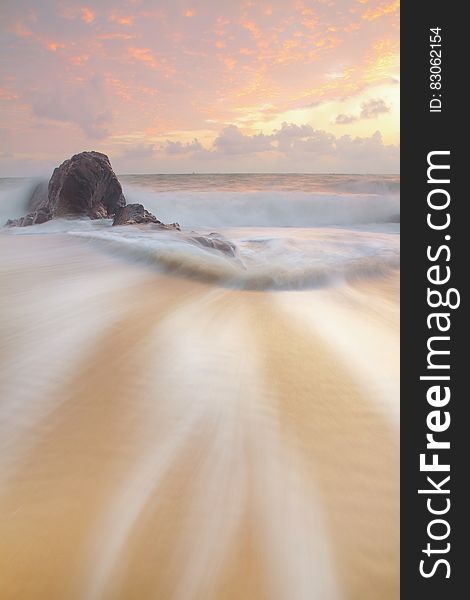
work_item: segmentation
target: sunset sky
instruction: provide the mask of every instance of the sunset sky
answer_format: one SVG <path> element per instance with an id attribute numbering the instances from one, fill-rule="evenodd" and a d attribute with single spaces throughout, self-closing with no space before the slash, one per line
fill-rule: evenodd
<path id="1" fill-rule="evenodd" d="M 71 0 L 18 0 L 1 2 L 0 131 L 0 176 L 44 174 L 75 152 L 94 149 L 108 154 L 117 173 L 237 172 L 345 172 L 396 173 L 399 169 L 399 1 L 389 0 L 104 0 L 88 4 Z"/>

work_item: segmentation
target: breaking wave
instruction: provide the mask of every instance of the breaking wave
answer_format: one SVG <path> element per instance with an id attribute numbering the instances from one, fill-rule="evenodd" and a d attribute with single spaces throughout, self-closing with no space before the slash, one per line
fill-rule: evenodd
<path id="1" fill-rule="evenodd" d="M 299 289 L 325 286 L 357 278 L 382 276 L 399 266 L 399 197 L 395 190 L 400 182 L 396 178 L 345 176 L 298 176 L 290 182 L 289 176 L 270 176 L 269 182 L 263 181 L 267 176 L 226 176 L 136 176 L 124 178 L 124 189 L 128 203 L 139 202 L 164 222 L 180 222 L 182 233 L 158 231 L 131 226 L 111 227 L 111 220 L 56 219 L 41 225 L 3 230 L 11 234 L 23 235 L 44 234 L 66 234 L 86 238 L 117 256 L 147 264 L 164 272 L 225 286 L 247 289 Z M 3 180 L 0 190 L 0 217 L 4 221 L 26 214 L 27 201 L 38 180 Z M 198 244 L 194 238 L 214 231 L 223 235 L 236 247 L 235 257 Z M 303 177 L 307 178 L 300 190 L 289 189 Z M 259 189 L 269 184 L 278 189 Z"/>
<path id="2" fill-rule="evenodd" d="M 8 178 L 0 179 L 0 227 L 4 225 L 7 220 L 21 217 L 28 212 L 28 202 L 32 194 L 34 189 L 40 180 L 38 179 Z"/>
<path id="3" fill-rule="evenodd" d="M 144 188 L 131 187 L 124 189 L 128 202 L 137 202 L 143 204 L 164 222 L 177 222 L 184 227 L 308 227 L 395 222 L 399 220 L 399 196 L 395 194 L 317 193 L 286 191 L 223 192 L 219 191 L 198 192 L 190 191 L 152 192 Z"/>

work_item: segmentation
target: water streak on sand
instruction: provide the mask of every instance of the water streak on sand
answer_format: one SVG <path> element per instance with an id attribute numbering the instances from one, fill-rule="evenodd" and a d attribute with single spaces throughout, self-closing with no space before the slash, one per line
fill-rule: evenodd
<path id="1" fill-rule="evenodd" d="M 232 307 L 231 318 L 222 324 L 213 314 L 220 310 L 227 292 L 208 292 L 197 300 L 174 311 L 156 326 L 153 338 L 159 342 L 153 352 L 160 358 L 152 373 L 159 398 L 168 398 L 165 404 L 159 403 L 154 418 L 176 423 L 164 436 L 145 446 L 141 458 L 113 495 L 115 500 L 107 509 L 94 536 L 93 551 L 87 550 L 91 567 L 90 588 L 85 597 L 92 599 L 107 597 L 106 590 L 111 590 L 109 597 L 115 597 L 119 589 L 119 560 L 128 538 L 147 503 L 161 494 L 165 476 L 176 467 L 187 446 L 194 443 L 194 431 L 207 430 L 210 440 L 192 486 L 190 508 L 175 539 L 174 560 L 176 565 L 187 564 L 174 591 L 174 599 L 210 598 L 216 595 L 220 574 L 229 558 L 243 514 L 255 509 L 263 557 L 263 567 L 270 599 L 289 600 L 294 589 L 299 600 L 319 595 L 334 600 L 338 596 L 319 502 L 305 492 L 298 459 L 292 450 L 282 448 L 276 418 L 266 426 L 253 418 L 267 392 L 260 380 L 259 353 L 249 333 L 249 322 L 242 303 Z M 222 374 L 211 379 L 211 390 L 207 389 L 207 372 Z M 185 366 L 184 379 L 178 368 L 171 367 L 177 360 Z M 247 455 L 253 457 L 250 473 L 243 457 Z M 238 380 L 239 384 L 228 388 L 226 382 Z M 311 526 L 316 533 L 314 538 L 307 533 Z M 166 349 L 164 357 L 158 350 L 158 346 Z M 152 429 L 152 414 L 147 425 Z M 210 519 L 206 513 L 210 503 Z"/>

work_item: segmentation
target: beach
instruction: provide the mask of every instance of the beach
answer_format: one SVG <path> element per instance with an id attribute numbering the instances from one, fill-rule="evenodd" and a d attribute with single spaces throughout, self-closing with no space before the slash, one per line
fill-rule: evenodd
<path id="1" fill-rule="evenodd" d="M 2 346 L 1 398 L 0 561 L 3 599 L 164 598 L 171 599 L 391 599 L 399 596 L 399 272 L 394 251 L 396 234 L 388 225 L 372 226 L 289 230 L 289 245 L 277 229 L 262 229 L 255 223 L 249 233 L 237 222 L 223 230 L 224 236 L 239 244 L 244 276 L 214 255 L 184 254 L 174 240 L 161 238 L 144 260 L 136 249 L 146 244 L 139 229 L 116 232 L 52 224 L 0 234 L 2 291 L 0 303 Z M 329 242 L 345 253 L 345 236 L 351 275 L 336 258 L 326 265 L 334 275 L 328 278 L 311 257 L 299 276 L 298 259 Z M 260 271 L 252 252 L 258 247 L 268 247 L 271 271 Z M 127 239 L 125 252 L 118 251 L 117 235 Z M 285 275 L 294 255 L 296 276 Z"/>

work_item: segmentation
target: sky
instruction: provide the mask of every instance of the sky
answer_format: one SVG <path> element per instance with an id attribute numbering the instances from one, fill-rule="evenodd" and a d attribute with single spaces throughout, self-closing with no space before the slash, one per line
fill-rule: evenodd
<path id="1" fill-rule="evenodd" d="M 90 3 L 67 0 L 15 0 L 0 4 L 0 176 L 37 175 L 46 173 L 70 156 L 85 149 L 107 153 L 117 173 L 254 172 L 397 173 L 399 168 L 399 1 L 395 0 L 106 0 Z"/>

